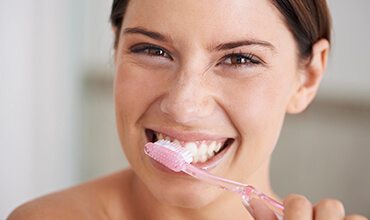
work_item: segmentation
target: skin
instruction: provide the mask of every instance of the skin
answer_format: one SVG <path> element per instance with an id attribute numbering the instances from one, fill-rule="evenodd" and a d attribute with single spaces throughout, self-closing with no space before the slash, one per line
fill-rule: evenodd
<path id="1" fill-rule="evenodd" d="M 145 128 L 168 129 L 178 132 L 200 132 L 235 139 L 225 160 L 211 172 L 217 175 L 252 185 L 269 195 L 274 196 L 269 182 L 269 168 L 270 158 L 276 144 L 285 115 L 298 113 L 304 110 L 314 98 L 326 66 L 329 44 L 325 39 L 318 40 L 313 47 L 312 60 L 299 60 L 296 44 L 292 35 L 282 20 L 278 11 L 266 0 L 220 0 L 215 5 L 213 0 L 162 1 L 131 0 L 124 19 L 120 40 L 115 55 L 116 72 L 115 83 L 115 96 L 117 127 L 123 149 L 131 165 L 130 169 L 29 202 L 13 212 L 9 219 L 39 219 L 45 218 L 82 219 L 252 219 L 276 219 L 259 201 L 251 201 L 250 214 L 243 208 L 239 197 L 215 188 L 186 176 L 181 176 L 155 168 L 150 160 L 143 152 L 143 147 L 146 142 Z M 343 206 L 339 201 L 327 199 L 313 205 L 302 195 L 291 195 L 283 200 L 285 208 L 285 219 L 367 219 L 360 216 L 345 216 Z M 237 41 L 247 41 L 255 43 L 221 50 L 214 49 L 219 45 Z M 149 50 L 137 45 L 156 45 Z M 154 32 L 158 35 L 151 35 L 144 31 Z"/>

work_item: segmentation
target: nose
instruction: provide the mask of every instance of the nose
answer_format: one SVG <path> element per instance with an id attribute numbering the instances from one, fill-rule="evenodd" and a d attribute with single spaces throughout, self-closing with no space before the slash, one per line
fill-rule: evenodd
<path id="1" fill-rule="evenodd" d="M 180 74 L 173 80 L 166 93 L 161 100 L 160 107 L 161 111 L 167 115 L 173 120 L 179 123 L 186 124 L 192 123 L 198 120 L 205 118 L 209 116 L 214 112 L 216 104 L 206 80 L 199 74 Z"/>

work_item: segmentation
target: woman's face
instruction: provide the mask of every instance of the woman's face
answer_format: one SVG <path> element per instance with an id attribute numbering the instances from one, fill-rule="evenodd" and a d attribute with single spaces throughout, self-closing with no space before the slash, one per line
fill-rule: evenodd
<path id="1" fill-rule="evenodd" d="M 289 102 L 296 91 L 298 83 L 297 56 L 296 44 L 291 34 L 283 22 L 277 9 L 267 0 L 221 0 L 216 2 L 212 0 L 190 0 L 184 1 L 162 0 L 131 0 L 127 9 L 116 54 L 115 99 L 118 131 L 124 151 L 132 167 L 143 183 L 155 197 L 164 203 L 184 207 L 200 207 L 210 203 L 220 196 L 220 191 L 184 175 L 166 170 L 145 155 L 143 149 L 146 142 L 168 137 L 194 152 L 195 166 L 208 167 L 211 173 L 238 181 L 247 182 L 258 176 L 261 169 L 267 167 L 272 152 L 276 143 Z"/>

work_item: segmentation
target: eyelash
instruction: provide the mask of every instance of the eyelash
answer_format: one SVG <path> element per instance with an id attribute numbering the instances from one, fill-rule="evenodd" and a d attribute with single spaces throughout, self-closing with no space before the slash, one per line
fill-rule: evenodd
<path id="1" fill-rule="evenodd" d="M 252 53 L 232 52 L 231 54 L 227 54 L 222 58 L 220 60 L 217 64 L 217 66 L 221 64 L 221 65 L 225 65 L 229 66 L 233 68 L 238 68 L 246 66 L 251 66 L 264 64 L 264 62 L 259 58 L 253 54 Z M 155 45 L 149 44 L 137 44 L 129 48 L 131 53 L 145 54 L 149 56 L 160 57 L 169 58 L 167 59 L 173 60 L 173 59 L 169 52 L 166 50 L 162 48 Z M 234 58 L 238 59 L 233 61 L 235 61 L 239 62 L 243 61 L 243 63 L 236 63 L 238 64 L 232 63 Z M 226 62 L 229 58 L 230 62 Z"/>
<path id="2" fill-rule="evenodd" d="M 167 58 L 171 60 L 173 60 L 173 58 L 168 54 L 170 53 L 166 51 L 168 50 L 163 49 L 160 47 L 150 44 L 138 44 L 131 47 L 130 48 L 130 52 L 135 53 L 141 54 L 145 54 L 149 56 L 155 56 Z M 155 52 L 154 54 L 150 52 Z M 158 53 L 159 51 L 159 55 Z M 156 51 L 153 51 L 154 50 Z"/>
<path id="3" fill-rule="evenodd" d="M 264 64 L 264 62 L 259 58 L 253 54 L 251 53 L 245 53 L 241 52 L 237 53 L 235 52 L 230 53 L 232 54 L 226 54 L 221 60 L 218 65 L 221 64 L 222 64 L 236 68 L 247 66 L 251 66 Z M 241 62 L 241 60 L 244 60 L 243 63 L 236 63 L 238 64 L 232 63 L 234 58 L 238 59 L 233 61 Z M 225 61 L 228 60 L 230 59 L 229 63 Z"/>

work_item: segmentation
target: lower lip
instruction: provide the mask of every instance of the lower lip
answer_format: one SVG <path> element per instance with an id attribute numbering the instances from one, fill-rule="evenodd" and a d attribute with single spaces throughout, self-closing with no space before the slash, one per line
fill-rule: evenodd
<path id="1" fill-rule="evenodd" d="M 226 153 L 229 152 L 230 148 L 232 147 L 234 143 L 229 146 L 228 146 L 218 154 L 207 161 L 203 163 L 199 163 L 191 164 L 199 168 L 206 170 L 211 170 L 215 168 L 227 157 Z M 150 163 L 151 161 L 152 166 L 161 171 L 167 173 L 179 175 L 188 175 L 182 172 L 176 172 L 170 169 L 153 159 L 149 157 Z"/>
<path id="2" fill-rule="evenodd" d="M 186 175 L 185 173 L 181 172 L 176 172 L 168 168 L 162 164 L 153 159 L 149 157 L 150 163 L 151 161 L 152 166 L 161 171 L 166 173 L 180 175 Z"/>

